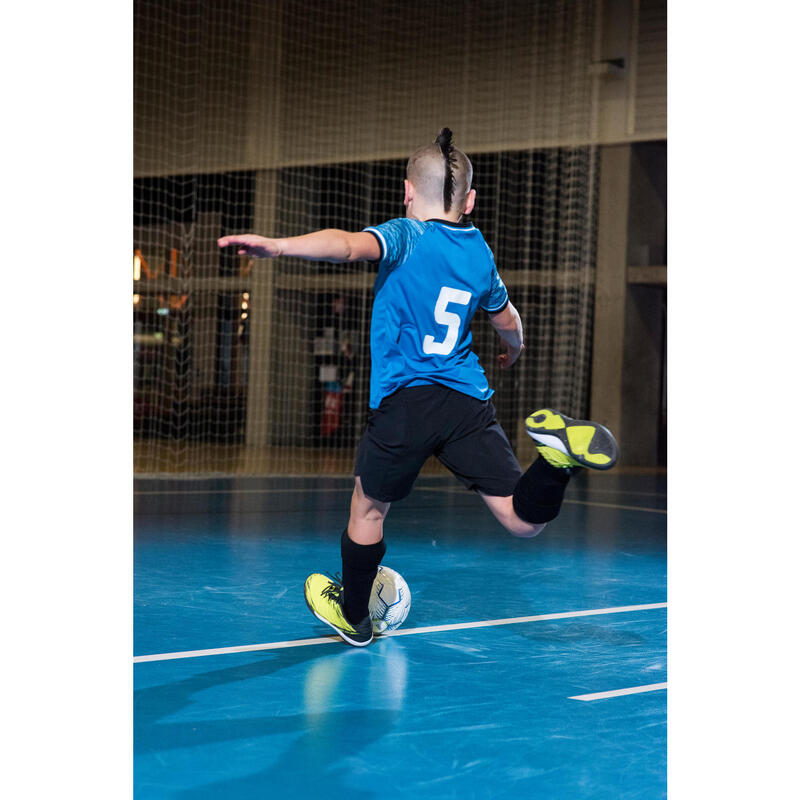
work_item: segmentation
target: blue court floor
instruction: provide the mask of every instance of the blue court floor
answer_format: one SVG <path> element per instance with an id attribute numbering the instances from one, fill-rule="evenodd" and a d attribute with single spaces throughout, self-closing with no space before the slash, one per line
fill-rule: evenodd
<path id="1" fill-rule="evenodd" d="M 363 649 L 347 647 L 309 613 L 303 598 L 303 582 L 310 571 L 339 571 L 339 538 L 347 518 L 352 480 L 339 478 L 286 478 L 136 481 L 134 575 L 134 797 L 139 798 L 381 798 L 645 798 L 666 798 L 667 700 L 666 477 L 613 474 L 581 475 L 570 485 L 561 515 L 538 537 L 524 541 L 507 535 L 480 501 L 449 478 L 421 478 L 409 498 L 393 505 L 385 525 L 386 564 L 403 574 L 412 590 L 412 611 L 401 629 Z"/>

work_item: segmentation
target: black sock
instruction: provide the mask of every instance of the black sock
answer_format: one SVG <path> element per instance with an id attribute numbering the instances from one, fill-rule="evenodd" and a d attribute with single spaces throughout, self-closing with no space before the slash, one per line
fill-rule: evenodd
<path id="1" fill-rule="evenodd" d="M 368 615 L 369 598 L 378 567 L 387 547 L 383 540 L 371 545 L 360 545 L 351 540 L 345 527 L 341 540 L 342 580 L 344 591 L 344 614 L 350 622 L 357 625 Z"/>
<path id="2" fill-rule="evenodd" d="M 564 494 L 572 473 L 572 469 L 554 467 L 542 457 L 538 457 L 519 480 L 514 490 L 512 500 L 514 509 L 518 517 L 530 523 L 539 524 L 551 521 L 558 515 L 563 501 Z"/>

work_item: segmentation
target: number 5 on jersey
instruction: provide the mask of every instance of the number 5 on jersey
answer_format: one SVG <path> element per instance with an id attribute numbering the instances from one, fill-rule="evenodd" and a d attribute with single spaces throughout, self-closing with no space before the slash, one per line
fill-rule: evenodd
<path id="1" fill-rule="evenodd" d="M 459 329 L 462 321 L 458 314 L 446 311 L 448 304 L 453 303 L 460 305 L 468 305 L 472 294 L 469 292 L 449 287 L 443 286 L 440 291 L 434 310 L 434 317 L 436 322 L 447 327 L 447 332 L 443 341 L 436 342 L 433 335 L 427 334 L 423 340 L 423 351 L 427 354 L 447 355 L 453 350 L 458 340 Z"/>

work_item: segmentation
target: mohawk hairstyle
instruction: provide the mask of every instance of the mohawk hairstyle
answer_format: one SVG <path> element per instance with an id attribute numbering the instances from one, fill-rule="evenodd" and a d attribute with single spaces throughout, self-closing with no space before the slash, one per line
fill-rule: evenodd
<path id="1" fill-rule="evenodd" d="M 447 213 L 451 207 L 455 186 L 455 182 L 453 170 L 458 168 L 457 160 L 454 151 L 452 140 L 453 134 L 450 128 L 444 127 L 439 131 L 434 142 L 440 149 L 444 158 L 445 164 L 445 172 L 443 186 L 443 197 L 444 209 Z"/>
<path id="2" fill-rule="evenodd" d="M 420 197 L 424 198 L 426 203 L 442 207 L 447 214 L 455 207 L 463 211 L 470 191 L 473 169 L 469 158 L 453 144 L 453 132 L 448 128 L 442 128 L 433 141 L 412 153 L 406 165 L 406 174 L 408 179 L 415 187 Z"/>

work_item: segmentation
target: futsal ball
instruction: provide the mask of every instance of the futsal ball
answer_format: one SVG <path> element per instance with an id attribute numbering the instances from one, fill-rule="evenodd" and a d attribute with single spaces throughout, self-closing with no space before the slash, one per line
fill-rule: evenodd
<path id="1" fill-rule="evenodd" d="M 372 620 L 373 632 L 377 634 L 397 629 L 406 620 L 411 604 L 411 594 L 407 583 L 399 573 L 387 567 L 380 565 L 372 587 L 369 603 L 369 613 Z"/>

